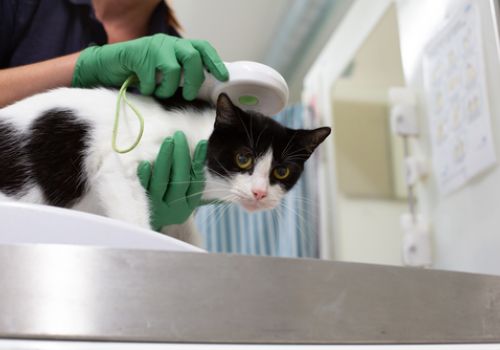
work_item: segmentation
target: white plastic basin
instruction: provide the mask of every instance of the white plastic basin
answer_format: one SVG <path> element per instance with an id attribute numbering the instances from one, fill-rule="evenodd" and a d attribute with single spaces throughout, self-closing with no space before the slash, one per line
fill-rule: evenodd
<path id="1" fill-rule="evenodd" d="M 0 244 L 60 244 L 81 245 L 133 249 L 204 252 L 202 249 L 159 233 L 141 228 L 119 221 L 100 216 L 72 210 L 42 205 L 37 205 L 14 202 L 0 202 Z"/>

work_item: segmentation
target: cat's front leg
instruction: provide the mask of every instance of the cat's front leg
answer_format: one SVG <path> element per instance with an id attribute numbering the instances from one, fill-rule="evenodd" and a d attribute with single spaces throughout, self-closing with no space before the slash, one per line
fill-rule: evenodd
<path id="1" fill-rule="evenodd" d="M 191 215 L 183 224 L 163 226 L 161 232 L 167 235 L 198 247 L 203 248 L 203 243 L 194 221 L 194 215 Z"/>

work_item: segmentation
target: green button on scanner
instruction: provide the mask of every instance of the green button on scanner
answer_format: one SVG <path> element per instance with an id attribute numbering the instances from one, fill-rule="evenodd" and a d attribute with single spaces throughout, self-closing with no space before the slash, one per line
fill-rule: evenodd
<path id="1" fill-rule="evenodd" d="M 241 95 L 238 100 L 241 105 L 252 106 L 254 106 L 258 104 L 259 102 L 258 98 L 254 96 L 250 95 Z"/>

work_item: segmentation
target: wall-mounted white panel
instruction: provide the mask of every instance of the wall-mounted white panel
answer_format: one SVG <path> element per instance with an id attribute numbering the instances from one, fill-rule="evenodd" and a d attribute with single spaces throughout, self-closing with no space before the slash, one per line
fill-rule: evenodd
<path id="1" fill-rule="evenodd" d="M 472 179 L 467 185 L 448 196 L 444 196 L 438 191 L 436 174 L 431 173 L 429 180 L 418 189 L 420 211 L 429 217 L 433 230 L 435 267 L 445 269 L 500 274 L 500 216 L 497 211 L 500 206 L 500 168 L 493 167 Z M 443 0 L 397 0 L 403 66 L 407 84 L 417 92 L 420 112 L 420 125 L 423 132 L 415 146 L 415 152 L 428 156 L 432 156 L 429 119 L 426 109 L 423 61 L 426 49 L 433 39 L 454 14 L 468 6 L 471 1 Z M 491 117 L 491 127 L 495 154 L 500 154 L 500 100 L 498 96 L 500 89 L 500 68 L 498 52 L 498 40 L 494 2 L 487 0 L 472 0 L 478 11 L 479 34 L 482 40 L 488 105 Z"/>

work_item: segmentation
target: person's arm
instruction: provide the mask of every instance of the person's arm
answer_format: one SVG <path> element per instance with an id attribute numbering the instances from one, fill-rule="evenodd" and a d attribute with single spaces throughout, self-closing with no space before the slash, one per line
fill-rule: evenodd
<path id="1" fill-rule="evenodd" d="M 49 89 L 63 86 L 88 87 L 103 86 L 120 87 L 126 79 L 132 75 L 136 75 L 139 80 L 139 89 L 142 94 L 149 95 L 154 94 L 163 99 L 174 94 L 178 87 L 182 70 L 184 76 L 183 97 L 189 101 L 195 98 L 204 79 L 203 66 L 218 79 L 224 81 L 228 79 L 229 75 L 227 70 L 214 48 L 207 41 L 182 39 L 162 34 L 156 35 L 109 45 L 89 47 L 81 52 L 37 63 L 14 68 L 0 69 L 0 108 L 18 100 Z M 161 82 L 156 80 L 156 71 L 161 72 Z"/>
<path id="2" fill-rule="evenodd" d="M 78 57 L 79 53 L 72 54 L 41 62 L 12 68 L 0 69 L 0 91 L 3 91 L 0 95 L 0 108 L 19 100 L 37 93 L 50 89 L 58 87 L 71 86 L 72 79 L 76 61 Z"/>

